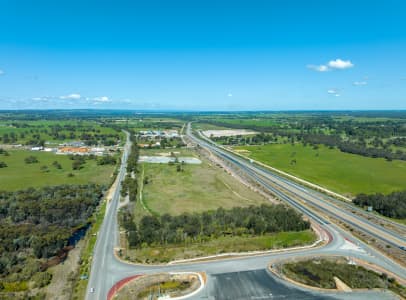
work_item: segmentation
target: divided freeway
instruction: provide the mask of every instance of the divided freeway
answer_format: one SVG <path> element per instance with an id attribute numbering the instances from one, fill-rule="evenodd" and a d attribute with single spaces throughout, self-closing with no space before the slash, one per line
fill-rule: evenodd
<path id="1" fill-rule="evenodd" d="M 314 220 L 321 224 L 325 224 L 330 223 L 317 213 L 312 212 L 307 208 L 308 204 L 320 210 L 325 214 L 330 215 L 337 219 L 360 229 L 377 238 L 385 241 L 393 246 L 406 249 L 406 237 L 399 234 L 374 223 L 362 217 L 353 214 L 330 201 L 327 201 L 324 196 L 320 193 L 315 192 L 291 180 L 282 177 L 269 170 L 238 157 L 227 151 L 217 146 L 207 139 L 198 139 L 191 134 L 191 128 L 189 123 L 188 130 L 188 135 L 197 143 L 215 153 L 222 158 L 241 169 L 247 174 L 268 189 L 274 194 L 287 202 Z M 293 195 L 294 197 L 287 196 L 286 193 Z M 300 203 L 294 199 L 301 199 Z"/>

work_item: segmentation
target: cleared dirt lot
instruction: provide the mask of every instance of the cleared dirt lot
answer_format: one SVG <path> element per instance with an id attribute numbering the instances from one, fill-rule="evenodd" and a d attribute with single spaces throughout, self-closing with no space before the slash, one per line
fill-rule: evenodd
<path id="1" fill-rule="evenodd" d="M 210 136 L 216 137 L 229 136 L 246 135 L 250 135 L 255 134 L 258 132 L 242 129 L 236 129 L 230 130 L 232 129 L 228 130 L 206 130 L 202 132 L 206 137 L 212 137 Z"/>

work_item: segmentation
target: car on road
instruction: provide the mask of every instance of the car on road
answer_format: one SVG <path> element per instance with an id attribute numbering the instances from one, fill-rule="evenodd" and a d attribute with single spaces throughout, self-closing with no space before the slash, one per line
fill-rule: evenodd
<path id="1" fill-rule="evenodd" d="M 91 287 L 90 289 L 90 293 L 94 293 L 95 291 L 94 287 Z"/>

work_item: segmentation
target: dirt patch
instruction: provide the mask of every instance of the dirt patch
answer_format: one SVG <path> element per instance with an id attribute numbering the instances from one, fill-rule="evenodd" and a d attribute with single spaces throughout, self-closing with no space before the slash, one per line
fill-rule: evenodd
<path id="1" fill-rule="evenodd" d="M 258 132 L 242 129 L 237 129 L 233 130 L 208 130 L 201 132 L 207 137 L 224 137 L 242 135 L 250 135 L 255 134 Z"/>
<path id="2" fill-rule="evenodd" d="M 84 241 L 82 239 L 76 246 L 75 248 L 70 251 L 68 256 L 65 261 L 49 269 L 53 276 L 51 282 L 45 289 L 46 295 L 46 299 L 53 300 L 67 300 L 71 299 L 73 288 L 74 278 L 78 277 L 79 264 L 81 252 L 84 245 Z"/>
<path id="3" fill-rule="evenodd" d="M 345 292 L 350 292 L 353 290 L 341 280 L 338 277 L 334 276 L 333 279 L 334 279 L 337 290 Z"/>
<path id="4" fill-rule="evenodd" d="M 243 154 L 247 154 L 251 153 L 251 151 L 244 149 L 233 149 L 233 151 L 239 153 Z"/>
<path id="5" fill-rule="evenodd" d="M 171 152 L 161 152 L 157 153 L 157 155 L 162 156 L 167 156 L 165 157 L 169 156 L 172 156 L 172 154 L 177 155 L 181 154 L 179 153 L 181 152 L 173 151 Z"/>

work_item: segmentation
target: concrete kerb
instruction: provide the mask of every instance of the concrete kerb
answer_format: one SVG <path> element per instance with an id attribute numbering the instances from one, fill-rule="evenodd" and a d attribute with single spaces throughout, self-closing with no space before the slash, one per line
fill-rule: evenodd
<path id="1" fill-rule="evenodd" d="M 327 244 L 331 241 L 329 236 L 327 235 L 328 240 L 326 240 L 324 235 L 320 232 L 325 230 L 316 227 L 313 223 L 312 226 L 319 238 L 312 244 L 303 246 L 287 248 L 269 250 L 261 251 L 237 252 L 224 253 L 210 256 L 192 258 L 188 259 L 176 260 L 169 262 L 167 265 L 183 264 L 196 262 L 201 261 L 207 261 L 221 259 L 234 258 L 250 256 L 261 256 L 274 253 L 287 252 L 293 252 L 299 250 L 309 249 L 314 248 L 321 247 Z"/>
<path id="2" fill-rule="evenodd" d="M 276 249 L 270 250 L 260 251 L 238 252 L 232 252 L 194 258 L 178 260 L 171 261 L 165 264 L 150 264 L 136 263 L 124 260 L 118 255 L 120 248 L 115 248 L 113 252 L 116 259 L 122 263 L 135 266 L 163 266 L 181 264 L 190 264 L 201 261 L 214 261 L 220 259 L 226 260 L 227 259 L 232 259 L 240 257 L 258 256 L 262 256 L 274 253 L 287 252 L 292 252 L 300 250 L 315 248 L 320 248 L 326 245 L 332 241 L 330 237 L 327 233 L 327 240 L 326 236 L 321 233 L 322 231 L 327 232 L 313 223 L 312 222 L 312 227 L 318 236 L 318 238 L 313 244 L 309 245 L 287 248 Z"/>
<path id="3" fill-rule="evenodd" d="M 192 272 L 170 272 L 170 274 L 184 274 L 197 275 L 199 279 L 200 285 L 198 289 L 187 295 L 182 296 L 178 297 L 173 297 L 169 299 L 177 300 L 186 299 L 191 297 L 197 294 L 204 289 L 205 285 L 205 281 L 200 273 Z"/>
<path id="4" fill-rule="evenodd" d="M 278 271 L 274 266 L 276 264 L 284 264 L 293 261 L 302 261 L 314 258 L 316 256 L 306 256 L 298 258 L 276 259 L 271 261 L 268 265 L 268 270 L 277 277 L 295 286 L 305 289 L 320 292 L 330 293 L 334 292 L 345 293 L 349 292 L 337 289 L 318 288 L 320 287 L 311 286 L 297 281 L 291 278 L 286 276 Z M 378 273 L 385 273 L 390 275 L 398 280 L 398 276 L 392 273 L 376 268 L 367 262 L 360 259 L 351 258 L 358 263 L 357 264 L 366 268 L 366 269 L 374 271 Z M 358 289 L 352 288 L 352 291 L 355 292 L 368 291 L 373 290 L 382 292 L 387 290 L 380 288 L 375 288 L 371 289 L 365 288 L 360 288 Z M 318 254 L 317 257 L 336 258 L 346 258 L 346 256 L 339 255 L 323 254 Z M 403 280 L 399 283 L 404 284 Z"/>
<path id="5" fill-rule="evenodd" d="M 197 294 L 204 289 L 206 283 L 201 273 L 197 272 L 169 272 L 166 274 L 173 275 L 196 275 L 199 280 L 199 284 L 200 282 L 199 288 L 188 294 L 183 296 L 175 297 L 171 297 L 167 299 L 176 300 L 180 300 L 189 298 Z M 138 275 L 130 276 L 121 280 L 113 285 L 113 287 L 109 290 L 107 298 L 107 300 L 112 300 L 117 293 L 118 292 L 128 284 L 142 277 L 148 276 L 150 275 L 146 275 L 142 274 L 143 275 Z"/>

